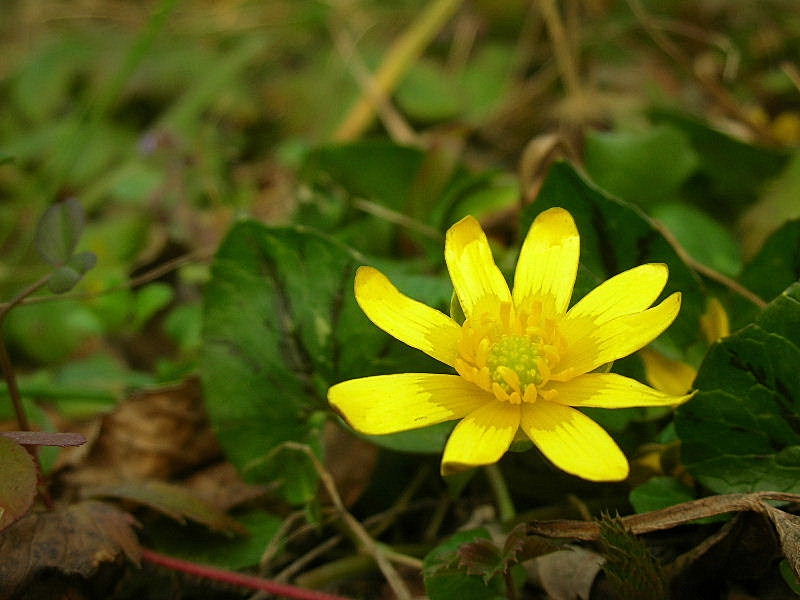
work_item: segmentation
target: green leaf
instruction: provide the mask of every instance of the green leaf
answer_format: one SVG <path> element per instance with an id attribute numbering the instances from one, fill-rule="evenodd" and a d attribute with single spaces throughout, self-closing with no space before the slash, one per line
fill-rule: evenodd
<path id="1" fill-rule="evenodd" d="M 800 362 L 800 283 L 795 283 L 768 305 L 755 322 L 712 346 L 700 368 L 695 384 L 699 392 L 691 401 L 678 409 L 675 422 L 677 434 L 682 441 L 682 456 L 687 469 L 705 486 L 718 493 L 775 490 L 800 492 L 800 379 L 797 367 Z"/>
<path id="2" fill-rule="evenodd" d="M 53 272 L 48 281 L 48 287 L 53 293 L 58 294 L 64 293 L 70 291 L 80 280 L 82 276 L 78 271 L 67 265 L 59 267 Z"/>
<path id="3" fill-rule="evenodd" d="M 795 281 L 800 280 L 800 219 L 788 222 L 768 238 L 758 253 L 744 268 L 738 281 L 746 288 L 768 301 L 776 297 Z M 732 308 L 730 315 L 734 329 L 751 322 L 757 314 L 757 309 L 754 304 L 738 295 L 731 295 L 729 301 Z"/>
<path id="4" fill-rule="evenodd" d="M 549 208 L 559 206 L 569 211 L 575 219 L 581 239 L 581 263 L 583 268 L 576 289 L 592 287 L 620 272 L 648 262 L 663 262 L 669 266 L 669 280 L 663 295 L 678 291 L 682 293 L 681 313 L 667 331 L 658 339 L 661 344 L 671 343 L 672 347 L 667 349 L 675 356 L 682 356 L 686 350 L 700 339 L 699 319 L 705 308 L 705 297 L 697 276 L 686 266 L 666 240 L 642 212 L 630 205 L 610 197 L 581 177 L 570 164 L 562 162 L 554 165 L 545 181 L 536 201 L 524 210 L 521 231 L 526 232 L 536 215 Z M 579 299 L 577 293 L 573 298 L 573 303 Z"/>
<path id="5" fill-rule="evenodd" d="M 428 553 L 423 562 L 423 573 L 427 595 L 432 600 L 451 600 L 455 598 L 462 600 L 498 600 L 504 597 L 502 593 L 503 587 L 500 578 L 494 578 L 487 585 L 479 575 L 469 575 L 463 570 L 457 566 L 459 548 L 463 545 L 480 540 L 490 540 L 490 536 L 485 528 L 457 533 Z"/>
<path id="6" fill-rule="evenodd" d="M 225 569 L 238 570 L 257 565 L 267 547 L 281 528 L 281 518 L 258 509 L 236 516 L 237 520 L 247 528 L 249 535 L 232 537 L 212 532 L 205 528 L 191 525 L 182 526 L 172 521 L 161 521 L 158 527 L 148 527 L 148 535 L 152 537 L 158 550 L 167 554 L 203 564 L 211 564 Z"/>
<path id="7" fill-rule="evenodd" d="M 15 344 L 19 348 L 29 357 L 41 363 L 53 363 L 62 361 L 93 336 L 100 336 L 103 332 L 102 324 L 89 308 L 76 301 L 64 299 L 58 302 L 58 310 L 54 310 L 53 306 L 45 303 L 18 306 L 7 316 L 6 331 Z"/>
<path id="8" fill-rule="evenodd" d="M 81 252 L 71 256 L 65 265 L 58 267 L 51 276 L 48 282 L 49 289 L 54 293 L 58 294 L 70 291 L 97 262 L 97 258 L 95 254 L 91 252 Z"/>
<path id="9" fill-rule="evenodd" d="M 270 229 L 254 222 L 242 222 L 233 228 L 221 245 L 214 262 L 211 280 L 206 289 L 203 322 L 203 342 L 202 371 L 209 415 L 227 456 L 251 481 L 262 482 L 277 479 L 286 481 L 315 480 L 314 468 L 302 457 L 283 463 L 266 458 L 288 440 L 306 440 L 311 432 L 309 418 L 314 409 L 323 407 L 326 384 L 334 379 L 337 370 L 349 359 L 348 348 L 335 339 L 333 328 L 349 322 L 343 299 L 351 287 L 355 259 L 351 253 L 320 236 L 291 229 Z"/>
<path id="10" fill-rule="evenodd" d="M 69 260 L 68 265 L 82 275 L 86 273 L 96 265 L 97 261 L 97 257 L 93 252 L 85 251 L 73 255 Z"/>
<path id="11" fill-rule="evenodd" d="M 726 275 L 736 277 L 742 269 L 741 249 L 729 231 L 712 218 L 692 205 L 680 203 L 668 203 L 653 208 L 650 215 L 666 226 L 692 258 Z"/>
<path id="12" fill-rule="evenodd" d="M 792 156 L 785 168 L 778 176 L 767 183 L 757 203 L 747 210 L 739 224 L 742 235 L 742 241 L 745 251 L 751 253 L 762 245 L 765 239 L 784 224 L 787 220 L 800 218 L 800 166 L 800 151 L 796 151 Z"/>
<path id="13" fill-rule="evenodd" d="M 84 490 L 85 497 L 107 497 L 121 499 L 148 506 L 182 523 L 187 519 L 200 523 L 215 531 L 232 534 L 236 533 L 244 535 L 248 532 L 245 527 L 234 519 L 200 498 L 187 488 L 157 480 L 148 481 L 126 481 L 90 487 Z"/>
<path id="14" fill-rule="evenodd" d="M 454 118 L 459 114 L 462 105 L 459 96 L 451 93 L 454 83 L 452 76 L 439 64 L 428 59 L 421 59 L 414 64 L 396 92 L 396 99 L 399 107 L 412 119 L 425 123 L 433 123 Z"/>
<path id="15" fill-rule="evenodd" d="M 424 154 L 418 149 L 402 146 L 383 140 L 371 140 L 342 145 L 323 146 L 310 152 L 303 167 L 302 173 L 309 181 L 324 184 L 326 180 L 344 188 L 350 196 L 371 200 L 396 210 L 403 210 L 414 178 L 419 171 L 424 159 Z"/>
<path id="16" fill-rule="evenodd" d="M 141 288 L 136 294 L 134 312 L 132 324 L 133 329 L 137 330 L 141 327 L 160 310 L 166 307 L 174 299 L 174 291 L 172 287 L 165 283 L 155 282 Z"/>
<path id="17" fill-rule="evenodd" d="M 586 144 L 586 168 L 592 178 L 599 186 L 624 200 L 639 204 L 651 204 L 676 198 L 679 189 L 696 168 L 698 164 L 698 155 L 691 146 L 687 135 L 673 127 L 661 125 L 644 132 L 590 132 Z"/>
<path id="18" fill-rule="evenodd" d="M 37 477 L 36 468 L 31 456 L 21 445 L 6 437 L 0 437 L 0 471 L 2 475 L 0 479 L 0 532 L 28 512 L 36 495 Z"/>
<path id="19" fill-rule="evenodd" d="M 730 218 L 732 210 L 746 206 L 758 193 L 764 182 L 778 174 L 786 162 L 788 156 L 785 152 L 753 146 L 712 128 L 702 122 L 682 114 L 666 110 L 656 110 L 651 113 L 657 122 L 667 124 L 679 129 L 688 136 L 699 160 L 697 177 L 693 182 L 693 190 L 699 202 L 711 213 Z M 720 198 L 725 198 L 727 202 L 720 202 Z"/>
<path id="20" fill-rule="evenodd" d="M 76 199 L 70 198 L 62 202 L 58 202 L 50 206 L 42 216 L 37 226 L 35 238 L 36 247 L 45 261 L 54 266 L 60 266 L 67 262 L 72 255 L 81 235 L 85 222 L 83 207 Z"/>
<path id="21" fill-rule="evenodd" d="M 651 479 L 633 489 L 630 493 L 629 499 L 637 514 L 661 509 L 687 501 L 694 500 L 695 496 L 690 488 L 675 478 L 666 476 L 658 476 Z"/>

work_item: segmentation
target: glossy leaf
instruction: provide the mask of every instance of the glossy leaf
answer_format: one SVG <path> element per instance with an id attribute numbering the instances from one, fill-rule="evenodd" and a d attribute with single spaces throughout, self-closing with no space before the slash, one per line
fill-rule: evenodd
<path id="1" fill-rule="evenodd" d="M 771 303 L 753 323 L 714 345 L 700 367 L 695 384 L 699 392 L 690 402 L 679 408 L 676 417 L 676 431 L 682 442 L 682 456 L 687 468 L 705 486 L 718 493 L 770 490 L 800 491 L 800 424 L 797 417 L 800 412 L 800 379 L 797 368 L 800 363 L 800 283 L 793 285 Z"/>

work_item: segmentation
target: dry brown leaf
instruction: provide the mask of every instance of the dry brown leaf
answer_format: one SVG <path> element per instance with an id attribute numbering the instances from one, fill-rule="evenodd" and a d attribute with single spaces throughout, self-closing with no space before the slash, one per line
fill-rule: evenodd
<path id="1" fill-rule="evenodd" d="M 86 501 L 51 511 L 30 513 L 0 534 L 0 599 L 8 598 L 21 589 L 44 569 L 54 569 L 63 574 L 89 578 L 102 564 L 120 561 L 125 558 L 138 564 L 141 550 L 132 527 L 136 522 L 130 515 L 110 505 L 95 501 Z"/>
<path id="2" fill-rule="evenodd" d="M 345 506 L 352 506 L 364 492 L 372 479 L 372 474 L 376 465 L 379 451 L 377 446 L 355 436 L 334 423 L 328 422 L 325 429 L 325 447 L 326 465 L 333 478 Z"/>
<path id="3" fill-rule="evenodd" d="M 160 481 L 127 481 L 83 489 L 83 497 L 108 497 L 131 501 L 148 506 L 182 523 L 187 519 L 200 523 L 216 531 L 246 535 L 248 530 L 236 520 L 199 498 L 184 487 Z"/>
<path id="4" fill-rule="evenodd" d="M 554 552 L 538 557 L 525 565 L 528 571 L 552 600 L 588 600 L 595 579 L 600 571 L 604 561 L 603 557 L 592 551 L 576 546 L 572 546 L 567 549 Z"/>
<path id="5" fill-rule="evenodd" d="M 99 485 L 127 480 L 169 479 L 175 475 L 210 461 L 220 453 L 219 448 L 204 411 L 199 383 L 195 380 L 189 380 L 175 387 L 139 394 L 126 400 L 112 413 L 103 418 L 99 434 L 92 444 L 84 460 L 64 477 L 74 485 Z"/>
<path id="6" fill-rule="evenodd" d="M 250 484 L 244 481 L 235 467 L 229 462 L 219 462 L 202 470 L 183 481 L 183 485 L 198 497 L 220 510 L 226 511 L 261 497 L 267 493 L 267 486 Z"/>
<path id="7" fill-rule="evenodd" d="M 623 517 L 622 522 L 632 534 L 640 534 L 669 529 L 701 519 L 729 513 L 752 511 L 764 514 L 769 517 L 767 501 L 781 501 L 800 504 L 800 494 L 795 494 L 780 492 L 765 491 L 761 492 L 717 495 L 679 504 L 660 510 Z M 600 528 L 597 522 L 562 520 L 552 521 L 533 521 L 529 523 L 529 534 L 540 535 L 548 537 L 576 539 L 590 541 L 600 539 Z"/>

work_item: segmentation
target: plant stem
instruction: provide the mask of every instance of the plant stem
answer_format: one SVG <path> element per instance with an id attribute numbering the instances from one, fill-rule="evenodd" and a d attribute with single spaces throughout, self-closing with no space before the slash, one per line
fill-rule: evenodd
<path id="1" fill-rule="evenodd" d="M 142 547 L 142 559 L 151 563 L 190 575 L 245 588 L 264 591 L 287 598 L 298 600 L 349 600 L 347 598 L 318 591 L 280 583 L 253 576 L 199 564 L 164 555 Z"/>
<path id="2" fill-rule="evenodd" d="M 0 334 L 0 367 L 6 380 L 8 390 L 15 413 L 18 425 L 18 429 L 22 431 L 31 431 L 30 424 L 23 406 L 14 370 L 3 339 Z"/>
<path id="3" fill-rule="evenodd" d="M 30 425 L 22 403 L 15 372 L 2 335 L 2 326 L 5 318 L 10 311 L 28 296 L 44 286 L 49 280 L 52 274 L 48 274 L 26 288 L 0 309 L 0 367 L 5 378 L 8 390 L 15 412 L 19 429 L 23 431 L 30 431 Z M 39 467 L 37 454 L 35 451 L 31 451 Z"/>
<path id="4" fill-rule="evenodd" d="M 389 97 L 412 65 L 459 7 L 463 0 L 433 0 L 403 34 L 394 42 L 381 66 L 375 74 L 370 87 L 361 97 L 334 134 L 333 139 L 340 142 L 352 141 L 358 139 L 373 121 L 376 111 L 380 104 L 377 100 Z"/>
<path id="5" fill-rule="evenodd" d="M 500 470 L 496 464 L 484 466 L 484 470 L 495 497 L 499 513 L 500 522 L 509 522 L 514 519 L 516 512 L 507 486 L 504 478 Z"/>

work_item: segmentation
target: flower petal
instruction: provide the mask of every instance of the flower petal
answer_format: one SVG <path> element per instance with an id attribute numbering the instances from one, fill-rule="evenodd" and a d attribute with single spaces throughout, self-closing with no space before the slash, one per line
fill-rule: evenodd
<path id="1" fill-rule="evenodd" d="M 579 319 L 590 319 L 597 326 L 617 317 L 645 310 L 653 304 L 665 286 L 669 271 L 665 264 L 652 263 L 642 265 L 623 272 L 609 279 L 594 289 L 572 307 L 567 314 L 567 322 Z"/>
<path id="2" fill-rule="evenodd" d="M 532 404 L 523 405 L 521 427 L 543 454 L 559 468 L 567 472 L 592 481 L 618 481 L 626 478 L 629 471 L 627 459 L 612 438 L 597 424 L 578 410 L 548 401 L 538 401 Z"/>
<path id="3" fill-rule="evenodd" d="M 520 306 L 535 297 L 552 299 L 557 314 L 565 312 L 570 300 L 577 272 L 580 248 L 580 241 L 577 229 L 570 213 L 561 208 L 555 207 L 540 213 L 532 224 L 523 244 L 515 272 L 513 295 L 515 305 Z"/>
<path id="4" fill-rule="evenodd" d="M 519 427 L 521 410 L 520 406 L 505 402 L 495 401 L 481 407 L 467 415 L 456 427 L 448 440 L 443 456 L 441 469 L 442 475 L 449 475 L 467 469 L 497 462 L 509 448 Z"/>
<path id="5" fill-rule="evenodd" d="M 579 327 L 567 326 L 562 329 L 565 347 L 563 351 L 556 371 L 551 378 L 556 381 L 565 381 L 594 369 L 599 366 L 630 354 L 648 344 L 665 330 L 675 319 L 680 308 L 681 298 L 680 292 L 676 292 L 654 307 L 644 311 L 621 316 L 597 326 L 587 323 Z"/>
<path id="6" fill-rule="evenodd" d="M 437 310 L 404 295 L 378 270 L 367 266 L 358 268 L 355 281 L 355 295 L 360 306 L 371 321 L 386 332 L 403 342 L 426 353 L 439 361 L 452 366 L 458 354 L 457 346 L 460 335 L 460 327 L 454 320 Z"/>
<path id="7" fill-rule="evenodd" d="M 619 408 L 653 406 L 669 406 L 681 404 L 690 398 L 692 394 L 686 395 L 673 395 L 656 390 L 637 381 L 617 374 L 609 373 L 588 373 L 564 382 L 552 382 L 548 387 L 557 392 L 552 398 L 548 396 L 548 400 L 562 405 L 579 407 Z"/>
<path id="8" fill-rule="evenodd" d="M 495 397 L 456 375 L 436 374 L 406 374 L 374 376 L 346 381 L 332 386 L 328 392 L 328 401 L 354 429 L 363 433 L 377 435 L 409 430 L 463 417 L 489 402 L 493 402 Z"/>
<path id="9" fill-rule="evenodd" d="M 467 216 L 447 230 L 445 246 L 445 257 L 452 282 L 465 315 L 469 317 L 489 303 L 510 302 L 511 296 L 507 283 L 495 263 L 486 237 L 477 220 L 471 216 Z"/>
<path id="10" fill-rule="evenodd" d="M 641 351 L 645 369 L 645 374 L 649 383 L 657 389 L 669 394 L 678 395 L 684 394 L 690 389 L 697 374 L 696 370 L 689 364 L 672 359 L 654 350 L 646 348 Z"/>

